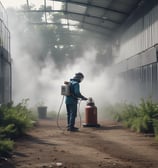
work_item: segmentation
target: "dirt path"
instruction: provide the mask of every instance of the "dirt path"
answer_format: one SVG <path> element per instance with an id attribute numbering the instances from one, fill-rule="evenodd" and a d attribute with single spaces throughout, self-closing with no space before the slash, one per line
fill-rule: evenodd
<path id="1" fill-rule="evenodd" d="M 158 142 L 155 141 L 154 138 L 148 137 L 143 136 L 145 135 L 138 134 L 122 128 L 121 126 L 115 123 L 107 121 L 102 122 L 100 128 L 81 128 L 79 132 L 67 132 L 66 130 L 62 130 L 58 129 L 56 125 L 56 121 L 45 120 L 41 120 L 36 128 L 33 129 L 29 134 L 29 135 L 22 139 L 17 142 L 13 156 L 14 166 L 11 164 L 7 167 L 2 168 L 54 168 L 58 167 L 65 168 L 150 168 L 158 168 Z"/>

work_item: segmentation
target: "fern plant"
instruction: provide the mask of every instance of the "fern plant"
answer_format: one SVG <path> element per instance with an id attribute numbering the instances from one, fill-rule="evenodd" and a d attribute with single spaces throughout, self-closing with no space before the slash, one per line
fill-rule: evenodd
<path id="1" fill-rule="evenodd" d="M 125 127 L 127 127 L 133 130 L 134 131 L 146 133 L 154 133 L 156 137 L 158 133 L 158 119 L 153 118 L 156 116 L 158 116 L 158 104 L 154 103 L 153 102 L 151 98 L 150 98 L 146 100 L 142 99 L 141 100 L 140 104 L 136 106 L 137 105 L 128 104 L 124 104 L 122 111 L 118 113 L 117 109 L 114 116 L 113 114 L 115 120 L 116 120 L 123 123 Z"/>

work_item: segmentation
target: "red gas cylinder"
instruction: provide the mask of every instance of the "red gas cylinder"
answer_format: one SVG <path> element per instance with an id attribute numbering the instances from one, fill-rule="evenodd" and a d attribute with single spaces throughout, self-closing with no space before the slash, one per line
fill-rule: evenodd
<path id="1" fill-rule="evenodd" d="M 89 98 L 87 102 L 87 104 L 85 108 L 85 123 L 82 125 L 85 127 L 99 127 L 100 126 L 97 122 L 97 107 L 96 107 L 94 102 L 92 98 Z"/>

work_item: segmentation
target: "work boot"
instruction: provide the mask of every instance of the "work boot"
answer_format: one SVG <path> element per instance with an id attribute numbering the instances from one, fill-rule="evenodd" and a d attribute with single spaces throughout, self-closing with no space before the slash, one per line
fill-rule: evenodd
<path id="1" fill-rule="evenodd" d="M 78 130 L 80 129 L 76 127 L 75 127 L 72 128 Z"/>
<path id="2" fill-rule="evenodd" d="M 69 131 L 76 132 L 80 130 L 76 127 L 71 127 L 73 128 L 68 128 L 67 131 Z"/>

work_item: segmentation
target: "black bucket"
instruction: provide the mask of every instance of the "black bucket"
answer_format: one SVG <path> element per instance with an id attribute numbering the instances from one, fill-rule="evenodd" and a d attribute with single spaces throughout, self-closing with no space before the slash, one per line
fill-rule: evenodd
<path id="1" fill-rule="evenodd" d="M 38 116 L 40 119 L 44 119 L 47 118 L 47 107 L 45 106 L 42 106 L 38 107 Z"/>

